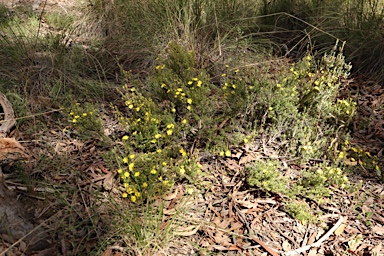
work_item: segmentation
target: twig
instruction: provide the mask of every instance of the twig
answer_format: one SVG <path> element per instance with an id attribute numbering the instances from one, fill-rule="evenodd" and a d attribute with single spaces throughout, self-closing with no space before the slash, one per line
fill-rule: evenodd
<path id="1" fill-rule="evenodd" d="M 328 239 L 331 234 L 341 225 L 345 218 L 342 216 L 341 216 L 337 223 L 323 236 L 316 242 L 306 246 L 290 251 L 284 253 L 283 255 L 287 256 L 290 255 L 294 255 L 299 254 L 308 250 L 312 248 L 313 247 L 319 247 L 324 241 Z"/>

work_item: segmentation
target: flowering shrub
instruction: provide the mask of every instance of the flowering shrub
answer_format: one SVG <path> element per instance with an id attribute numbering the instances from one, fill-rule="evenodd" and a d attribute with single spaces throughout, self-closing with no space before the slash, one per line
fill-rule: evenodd
<path id="1" fill-rule="evenodd" d="M 122 110 L 115 108 L 120 124 L 126 130 L 121 139 L 121 147 L 116 148 L 118 171 L 124 187 L 122 197 L 129 197 L 133 203 L 151 191 L 159 192 L 170 188 L 178 180 L 186 178 L 192 185 L 197 185 L 196 178 L 201 172 L 201 167 L 195 160 L 195 150 L 204 147 L 223 157 L 231 157 L 230 147 L 250 142 L 261 130 L 272 138 L 268 141 L 278 140 L 280 145 L 279 154 L 286 157 L 296 158 L 296 162 L 307 162 L 311 159 L 334 159 L 330 164 L 316 164 L 302 172 L 300 181 L 287 179 L 280 174 L 282 169 L 280 161 L 259 162 L 250 167 L 249 183 L 272 192 L 282 193 L 294 198 L 299 195 L 318 199 L 329 194 L 328 186 L 346 187 L 349 183 L 343 172 L 344 162 L 330 150 L 335 136 L 342 137 L 344 130 L 337 125 L 341 122 L 346 122 L 355 112 L 355 104 L 352 99 L 338 99 L 337 95 L 341 82 L 341 78 L 347 76 L 350 68 L 344 61 L 342 54 L 334 52 L 317 61 L 309 54 L 273 79 L 254 79 L 249 70 L 232 69 L 227 65 L 221 75 L 219 85 L 211 83 L 207 72 L 196 65 L 194 53 L 175 43 L 169 43 L 165 57 L 159 57 L 152 73 L 145 83 L 132 79 L 129 72 L 125 72 L 128 81 L 121 91 L 125 106 Z"/>

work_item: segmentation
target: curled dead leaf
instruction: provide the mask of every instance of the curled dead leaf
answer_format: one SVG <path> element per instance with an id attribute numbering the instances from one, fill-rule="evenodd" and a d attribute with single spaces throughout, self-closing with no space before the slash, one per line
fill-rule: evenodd
<path id="1" fill-rule="evenodd" d="M 0 141 L 0 159 L 6 159 L 8 154 L 13 153 L 19 153 L 23 156 L 27 156 L 25 153 L 25 148 L 17 141 L 13 138 L 1 138 Z"/>

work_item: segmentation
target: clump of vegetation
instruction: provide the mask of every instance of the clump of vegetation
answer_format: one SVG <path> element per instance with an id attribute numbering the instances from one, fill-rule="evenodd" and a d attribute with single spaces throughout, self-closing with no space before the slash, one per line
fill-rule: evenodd
<path id="1" fill-rule="evenodd" d="M 71 124 L 71 130 L 65 129 L 66 132 L 72 132 L 78 136 L 83 140 L 86 141 L 91 139 L 95 139 L 99 140 L 104 137 L 103 122 L 99 115 L 98 110 L 91 104 L 86 104 L 83 106 L 79 103 L 75 103 L 73 107 L 68 111 L 69 115 L 68 117 Z"/>

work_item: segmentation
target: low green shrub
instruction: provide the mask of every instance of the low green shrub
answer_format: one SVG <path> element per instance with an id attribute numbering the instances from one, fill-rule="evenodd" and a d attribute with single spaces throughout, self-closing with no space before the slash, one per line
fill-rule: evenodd
<path id="1" fill-rule="evenodd" d="M 76 135 L 81 139 L 85 141 L 92 139 L 101 140 L 105 137 L 104 132 L 103 126 L 103 122 L 99 115 L 98 110 L 91 104 L 87 104 L 83 105 L 77 102 L 72 108 L 68 110 L 68 117 L 70 124 L 70 130 L 65 129 L 66 132 L 72 132 Z"/>

